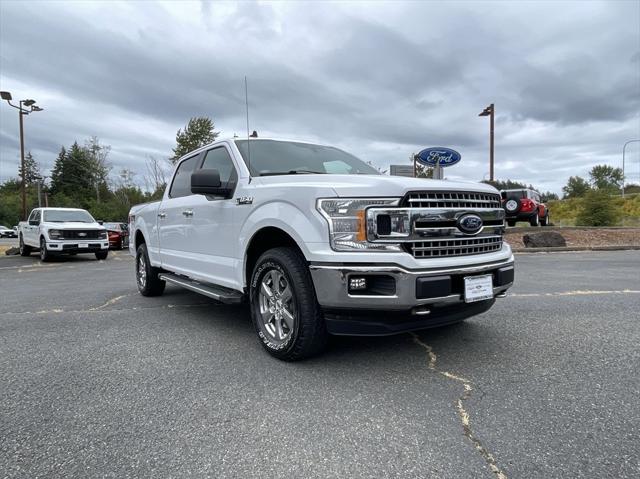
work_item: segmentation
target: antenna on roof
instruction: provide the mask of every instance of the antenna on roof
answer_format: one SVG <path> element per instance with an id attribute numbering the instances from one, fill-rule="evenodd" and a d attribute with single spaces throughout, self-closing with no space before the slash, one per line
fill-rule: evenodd
<path id="1" fill-rule="evenodd" d="M 245 74 L 244 83 L 245 81 L 245 93 L 246 115 L 247 141 L 247 160 L 249 172 L 249 184 L 251 181 L 251 167 L 250 148 L 250 144 L 249 121 L 249 116 L 248 93 L 247 78 Z"/>

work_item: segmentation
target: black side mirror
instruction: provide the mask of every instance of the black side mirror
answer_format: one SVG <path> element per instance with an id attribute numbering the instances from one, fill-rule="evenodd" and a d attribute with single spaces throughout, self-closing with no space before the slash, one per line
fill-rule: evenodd
<path id="1" fill-rule="evenodd" d="M 99 225 L 103 225 L 104 223 L 104 221 L 102 220 L 97 220 L 97 222 Z"/>
<path id="2" fill-rule="evenodd" d="M 222 188 L 219 171 L 215 169 L 200 169 L 191 174 L 191 191 L 193 194 L 212 195 L 226 195 L 228 192 L 227 188 Z"/>

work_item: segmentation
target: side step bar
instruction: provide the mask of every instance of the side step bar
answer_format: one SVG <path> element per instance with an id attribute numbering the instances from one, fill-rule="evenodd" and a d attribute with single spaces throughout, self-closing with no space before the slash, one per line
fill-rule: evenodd
<path id="1" fill-rule="evenodd" d="M 203 283 L 170 273 L 159 273 L 158 278 L 172 284 L 174 284 L 214 299 L 223 303 L 230 304 L 237 304 L 242 302 L 243 298 L 243 294 L 237 291 L 217 285 Z"/>

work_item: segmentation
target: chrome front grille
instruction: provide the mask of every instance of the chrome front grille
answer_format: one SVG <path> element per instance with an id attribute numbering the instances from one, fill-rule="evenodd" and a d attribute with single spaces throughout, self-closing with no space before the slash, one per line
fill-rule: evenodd
<path id="1" fill-rule="evenodd" d="M 499 251 L 502 247 L 502 235 L 485 235 L 476 237 L 464 237 L 441 239 L 428 239 L 428 240 L 406 243 L 407 250 L 416 258 L 459 256 L 488 253 Z"/>
<path id="2" fill-rule="evenodd" d="M 423 192 L 412 192 L 408 194 L 404 201 L 404 205 L 413 208 L 459 208 L 482 209 L 488 209 L 501 208 L 501 200 L 500 195 L 488 193 L 468 192 L 425 191 Z"/>

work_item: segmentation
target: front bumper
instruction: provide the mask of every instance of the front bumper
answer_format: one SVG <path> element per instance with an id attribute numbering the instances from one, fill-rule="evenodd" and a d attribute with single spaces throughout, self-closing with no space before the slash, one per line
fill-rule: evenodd
<path id="1" fill-rule="evenodd" d="M 490 309 L 496 297 L 502 296 L 514 281 L 514 260 L 512 255 L 504 260 L 464 267 L 411 270 L 395 265 L 357 265 L 311 264 L 310 268 L 318 302 L 327 313 L 329 331 L 335 334 L 390 334 L 454 322 Z M 483 275 L 493 275 L 493 299 L 467 304 L 464 299 L 464 277 Z M 349 279 L 353 276 L 370 278 L 384 285 L 371 294 L 359 294 L 349 291 Z M 401 318 L 414 318 L 409 321 L 397 321 Z M 376 278 L 385 278 L 381 282 Z"/>
<path id="2" fill-rule="evenodd" d="M 66 254 L 71 253 L 93 253 L 104 250 L 108 250 L 109 246 L 109 241 L 106 239 L 98 239 L 100 240 L 76 241 L 52 241 L 50 240 L 46 242 L 46 247 L 49 252 L 54 253 L 62 253 Z"/>

